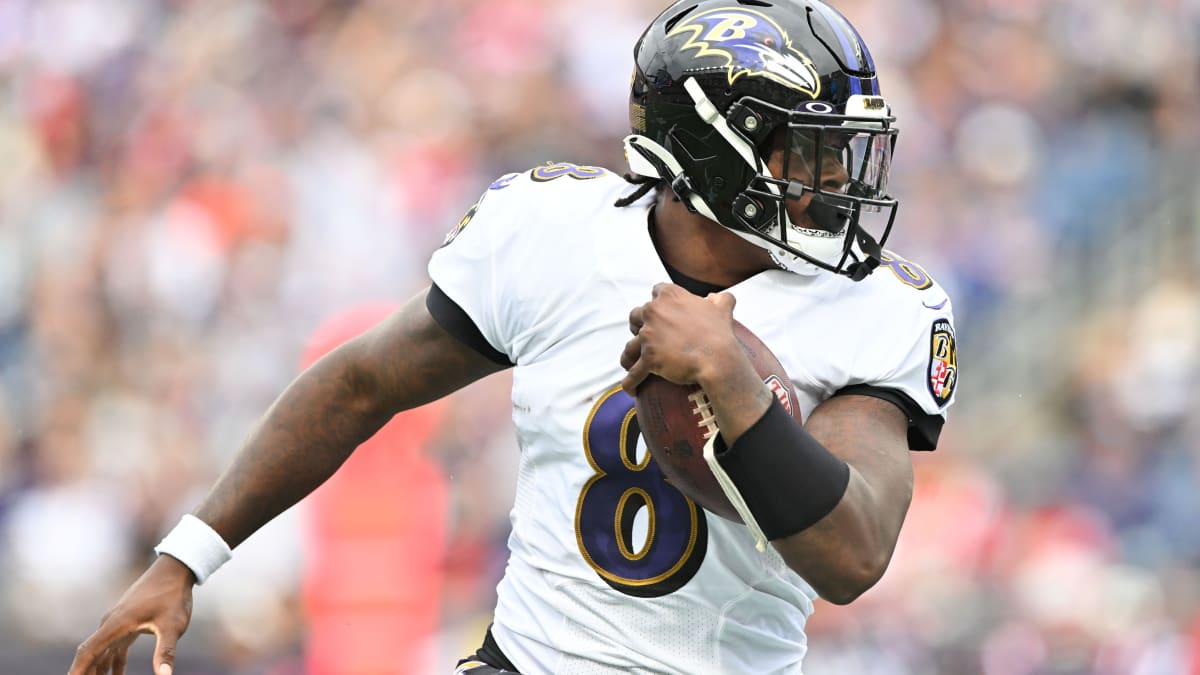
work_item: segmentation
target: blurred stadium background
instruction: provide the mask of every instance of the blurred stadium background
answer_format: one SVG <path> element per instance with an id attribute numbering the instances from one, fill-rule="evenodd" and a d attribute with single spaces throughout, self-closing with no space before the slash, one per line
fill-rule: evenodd
<path id="1" fill-rule="evenodd" d="M 423 285 L 427 255 L 493 177 L 552 159 L 620 168 L 631 46 L 645 23 L 665 5 L 657 0 L 0 0 L 0 674 L 64 673 L 74 648 L 143 566 L 160 535 L 197 502 L 253 423 L 307 357 Z M 840 0 L 872 47 L 902 127 L 892 185 L 903 203 L 892 248 L 921 263 L 951 291 L 957 310 L 964 384 L 939 451 L 917 457 L 917 496 L 895 561 L 883 583 L 849 608 L 822 605 L 811 624 L 810 674 L 1006 674 L 1196 675 L 1200 670 L 1200 254 L 1198 173 L 1200 3 L 1195 0 Z M 316 499 L 279 519 L 243 547 L 228 568 L 198 592 L 192 629 L 180 647 L 180 672 L 193 674 L 440 673 L 479 639 L 502 564 L 516 448 L 507 422 L 507 381 L 499 375 L 411 418 Z M 149 638 L 142 638 L 130 672 L 149 672 Z"/>

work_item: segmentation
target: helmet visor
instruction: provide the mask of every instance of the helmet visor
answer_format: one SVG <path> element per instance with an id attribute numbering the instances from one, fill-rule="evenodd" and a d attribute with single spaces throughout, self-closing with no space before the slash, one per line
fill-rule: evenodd
<path id="1" fill-rule="evenodd" d="M 838 126 L 791 123 L 787 129 L 787 151 L 783 153 L 783 199 L 779 199 L 774 231 L 775 241 L 788 251 L 826 269 L 837 271 L 862 268 L 854 264 L 878 258 L 881 244 L 887 239 L 894 219 L 896 203 L 886 192 L 896 132 L 894 128 L 848 120 Z"/>
<path id="2" fill-rule="evenodd" d="M 895 135 L 889 131 L 802 125 L 791 126 L 789 137 L 789 153 L 785 159 L 788 178 L 799 181 L 812 191 L 830 192 L 868 200 L 887 199 L 887 184 Z M 869 210 L 879 210 L 872 205 L 863 204 Z"/>

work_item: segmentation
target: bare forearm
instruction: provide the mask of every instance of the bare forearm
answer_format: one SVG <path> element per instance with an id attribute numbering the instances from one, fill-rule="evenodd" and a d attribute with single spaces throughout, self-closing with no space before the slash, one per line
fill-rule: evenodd
<path id="1" fill-rule="evenodd" d="M 810 528 L 772 543 L 791 568 L 807 580 L 825 599 L 838 604 L 848 603 L 877 582 L 889 564 L 899 530 L 899 522 L 885 522 L 894 508 L 885 508 L 878 504 L 862 476 L 852 468 L 846 493 L 834 510 Z"/>
<path id="2" fill-rule="evenodd" d="M 355 448 L 386 423 L 393 413 L 432 401 L 501 368 L 445 332 L 425 308 L 426 293 L 419 293 L 389 318 L 325 356 L 288 387 L 264 417 L 234 461 L 194 513 L 235 547 L 260 527 L 309 493 L 335 472 Z M 103 620 L 99 629 L 80 646 L 70 675 L 125 672 L 125 652 L 139 632 L 153 632 L 157 637 L 155 672 L 166 672 L 173 661 L 176 643 L 190 622 L 192 587 L 225 559 L 226 551 L 201 524 L 201 530 L 176 528 L 170 544 Z"/>
<path id="3" fill-rule="evenodd" d="M 659 284 L 654 287 L 651 301 L 630 311 L 630 330 L 634 335 L 621 354 L 621 365 L 628 370 L 621 386 L 632 395 L 647 374 L 654 373 L 672 382 L 699 384 L 711 404 L 725 449 L 718 458 L 731 481 L 740 491 L 748 509 L 772 516 L 768 535 L 791 568 L 806 577 L 823 597 L 846 602 L 876 582 L 889 561 L 911 493 L 912 478 L 906 438 L 906 416 L 895 404 L 865 396 L 837 396 L 817 407 L 804 429 L 799 429 L 781 408 L 782 425 L 766 416 L 775 399 L 732 330 L 733 297 L 721 292 L 701 300 L 672 284 Z M 734 452 L 737 442 L 749 432 L 753 438 L 744 452 Z M 798 460 L 794 462 L 754 461 L 756 452 L 773 459 Z M 753 428 L 763 420 L 769 427 Z"/>
<path id="4" fill-rule="evenodd" d="M 447 334 L 430 316 L 425 306 L 426 293 L 420 293 L 378 326 L 331 352 L 293 382 L 270 408 L 241 451 L 194 514 L 214 528 L 234 547 L 264 524 L 311 492 L 336 471 L 358 445 L 367 440 L 397 412 L 428 403 L 502 368 Z"/>
<path id="5" fill-rule="evenodd" d="M 195 512 L 197 516 L 212 526 L 232 546 L 236 546 L 262 526 L 311 492 L 335 472 L 359 444 L 368 439 L 390 418 L 394 411 L 383 407 L 353 375 L 354 369 L 347 366 L 347 354 L 335 351 L 317 363 L 291 384 L 269 409 L 240 452 Z"/>
<path id="6" fill-rule="evenodd" d="M 887 402 L 867 397 L 846 396 L 832 399 L 821 407 L 806 424 L 806 430 L 850 465 L 850 478 L 841 500 L 833 510 L 810 528 L 773 542 L 790 567 L 803 576 L 828 600 L 841 603 L 849 602 L 876 583 L 889 564 L 912 495 L 913 477 L 906 446 L 898 440 L 904 438 L 905 420 L 899 410 Z"/>
<path id="7" fill-rule="evenodd" d="M 703 371 L 698 381 L 713 407 L 721 437 L 727 445 L 731 445 L 761 418 L 773 401 L 773 396 L 756 373 L 749 359 L 735 342 L 733 349 L 724 354 L 714 358 L 711 369 Z"/>
<path id="8" fill-rule="evenodd" d="M 826 598 L 835 601 L 852 599 L 875 582 L 887 564 L 898 527 L 884 521 L 892 510 L 884 509 L 864 478 L 851 465 L 846 490 L 831 511 L 813 525 L 793 535 L 774 540 L 773 544 L 793 570 L 802 575 Z M 733 368 L 703 387 L 716 413 L 722 438 L 727 446 L 731 446 L 764 416 L 774 397 L 752 371 L 748 374 Z M 792 447 L 780 447 L 778 452 L 792 452 Z M 801 498 L 807 495 L 796 493 Z"/>

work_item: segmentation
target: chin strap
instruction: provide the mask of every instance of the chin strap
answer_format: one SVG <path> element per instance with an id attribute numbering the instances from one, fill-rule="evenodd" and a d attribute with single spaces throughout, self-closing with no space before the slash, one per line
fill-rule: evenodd
<path id="1" fill-rule="evenodd" d="M 864 280 L 868 276 L 877 268 L 881 261 L 882 253 L 882 248 L 875 239 L 861 228 L 857 228 L 856 241 L 860 250 L 864 255 L 864 259 L 858 261 L 847 267 L 847 271 L 851 279 L 856 282 Z"/>

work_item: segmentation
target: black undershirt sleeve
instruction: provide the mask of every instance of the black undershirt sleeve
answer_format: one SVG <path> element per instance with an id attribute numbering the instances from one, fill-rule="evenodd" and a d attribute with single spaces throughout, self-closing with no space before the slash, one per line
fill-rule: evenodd
<path id="1" fill-rule="evenodd" d="M 906 394 L 898 390 L 863 384 L 846 387 L 836 392 L 833 396 L 846 395 L 865 395 L 889 401 L 899 407 L 908 418 L 908 441 L 910 450 L 931 451 L 936 449 L 944 421 L 942 416 L 928 414 Z"/>
<path id="2" fill-rule="evenodd" d="M 431 315 L 444 330 L 464 344 L 495 363 L 510 367 L 514 365 L 508 357 L 490 344 L 468 314 L 435 284 L 432 284 L 426 298 L 426 306 Z"/>

